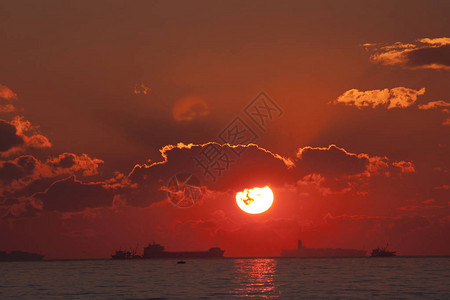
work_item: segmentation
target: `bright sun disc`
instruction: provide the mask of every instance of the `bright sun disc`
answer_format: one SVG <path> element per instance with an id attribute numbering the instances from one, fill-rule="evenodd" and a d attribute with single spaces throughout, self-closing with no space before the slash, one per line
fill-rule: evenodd
<path id="1" fill-rule="evenodd" d="M 245 189 L 244 191 L 236 193 L 236 201 L 239 208 L 245 212 L 252 214 L 258 214 L 264 212 L 270 208 L 273 202 L 273 193 L 270 187 L 266 186 L 262 188 L 257 187 L 250 189 Z"/>

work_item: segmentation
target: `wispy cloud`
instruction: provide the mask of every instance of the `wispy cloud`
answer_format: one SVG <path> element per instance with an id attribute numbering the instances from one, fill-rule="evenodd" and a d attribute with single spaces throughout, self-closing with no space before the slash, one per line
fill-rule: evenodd
<path id="1" fill-rule="evenodd" d="M 419 109 L 426 110 L 438 108 L 445 107 L 449 107 L 450 105 L 450 103 L 447 102 L 442 100 L 437 100 L 439 101 L 433 101 L 426 104 L 420 105 L 418 107 Z"/>
<path id="2" fill-rule="evenodd" d="M 450 119 L 449 114 L 450 116 L 450 111 L 448 107 L 450 106 L 450 103 L 447 102 L 442 100 L 437 100 L 439 101 L 433 101 L 423 105 L 419 105 L 418 108 L 424 110 L 436 109 L 440 109 L 447 117 L 446 118 L 442 123 L 442 125 L 446 126 L 450 126 Z"/>

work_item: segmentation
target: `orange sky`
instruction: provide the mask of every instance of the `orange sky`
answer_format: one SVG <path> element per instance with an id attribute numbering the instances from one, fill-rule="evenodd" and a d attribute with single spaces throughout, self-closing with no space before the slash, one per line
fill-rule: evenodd
<path id="1" fill-rule="evenodd" d="M 295 247 L 298 238 L 311 247 L 372 248 L 387 242 L 402 255 L 450 254 L 449 224 L 450 152 L 450 66 L 449 7 L 446 2 L 408 1 L 347 2 L 323 1 L 240 2 L 178 1 L 90 1 L 73 3 L 49 0 L 41 2 L 11 1 L 0 6 L 0 250 L 38 251 L 50 258 L 108 257 L 115 249 L 137 247 L 156 240 L 171 250 L 223 248 L 226 256 L 278 255 L 281 249 Z M 170 204 L 165 189 L 171 177 L 184 172 L 196 176 L 203 195 L 191 208 L 178 208 Z M 235 193 L 246 188 L 269 185 L 274 193 L 274 205 L 261 215 L 246 214 L 236 206 Z M 211 174 L 203 169 L 199 161 L 209 164 Z M 233 136 L 233 130 L 245 132 L 242 137 Z M 214 159 L 204 154 L 218 152 Z M 234 148 L 223 143 L 243 145 Z"/>

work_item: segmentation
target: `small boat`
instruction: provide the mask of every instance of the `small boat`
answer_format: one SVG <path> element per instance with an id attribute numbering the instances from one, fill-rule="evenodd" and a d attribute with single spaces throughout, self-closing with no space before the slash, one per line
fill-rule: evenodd
<path id="1" fill-rule="evenodd" d="M 184 261 L 178 261 L 177 264 L 186 264 L 186 262 Z"/>
<path id="2" fill-rule="evenodd" d="M 383 247 L 378 247 L 372 250 L 371 256 L 374 257 L 391 257 L 396 256 L 396 251 L 387 251 L 388 243 L 386 246 L 382 248 Z"/>

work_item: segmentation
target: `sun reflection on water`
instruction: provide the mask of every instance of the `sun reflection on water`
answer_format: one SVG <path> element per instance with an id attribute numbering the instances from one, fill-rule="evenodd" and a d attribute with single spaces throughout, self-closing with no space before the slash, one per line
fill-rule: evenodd
<path id="1" fill-rule="evenodd" d="M 278 297 L 278 293 L 274 283 L 274 280 L 276 276 L 276 266 L 277 262 L 273 259 L 239 259 L 235 261 L 235 280 L 239 286 L 231 292 L 235 295 L 242 297 L 269 298 L 273 298 Z"/>

